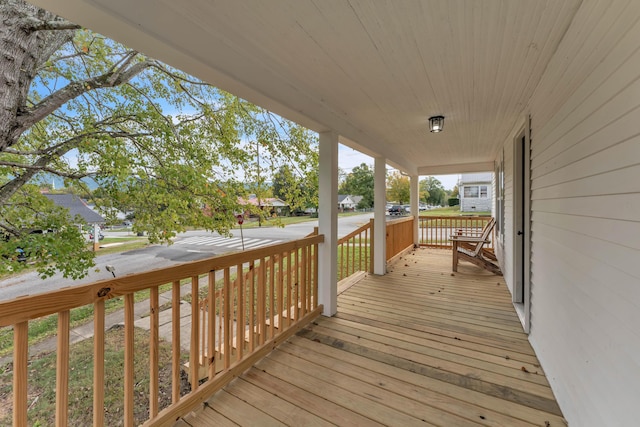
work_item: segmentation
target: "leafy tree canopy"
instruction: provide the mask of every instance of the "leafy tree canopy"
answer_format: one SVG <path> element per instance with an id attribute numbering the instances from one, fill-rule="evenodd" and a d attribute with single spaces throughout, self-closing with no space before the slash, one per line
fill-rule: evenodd
<path id="1" fill-rule="evenodd" d="M 296 170 L 291 166 L 287 164 L 280 167 L 273 177 L 273 183 L 272 187 L 274 196 L 279 198 L 286 202 L 292 212 L 298 210 L 303 210 L 308 207 L 316 207 L 318 195 L 317 192 L 318 187 L 317 182 L 317 168 L 313 168 L 306 172 Z"/>
<path id="2" fill-rule="evenodd" d="M 431 205 L 436 205 L 443 206 L 445 202 L 446 197 L 446 193 L 444 187 L 440 181 L 436 178 L 432 176 L 428 176 L 419 182 L 419 190 L 421 194 L 427 194 L 427 198 L 422 200 Z"/>
<path id="3" fill-rule="evenodd" d="M 340 194 L 361 196 L 363 197 L 358 206 L 360 208 L 369 208 L 373 206 L 374 202 L 374 170 L 364 163 L 353 168 L 352 172 L 346 175 L 339 188 Z"/>
<path id="4" fill-rule="evenodd" d="M 8 0 L 0 4 L 0 80 L 3 90 L 0 100 L 0 237 L 0 274 L 21 269 L 25 263 L 18 262 L 15 250 L 22 248 L 46 278 L 57 270 L 70 277 L 82 277 L 93 264 L 93 257 L 72 218 L 50 204 L 32 183 L 39 175 L 45 173 L 63 177 L 68 185 L 87 190 L 82 178 L 91 176 L 101 188 L 94 202 L 100 208 L 134 212 L 134 231 L 146 231 L 151 242 L 167 242 L 188 225 L 226 233 L 234 222 L 233 213 L 241 210 L 237 197 L 246 194 L 245 182 L 259 182 L 283 164 L 295 164 L 302 171 L 314 170 L 316 136 L 307 130 L 147 56 L 20 0 Z M 46 234 L 27 234 L 34 229 L 54 231 Z"/>
<path id="5" fill-rule="evenodd" d="M 394 201 L 401 204 L 408 204 L 410 201 L 410 181 L 409 177 L 403 175 L 396 171 L 387 176 L 387 200 Z"/>

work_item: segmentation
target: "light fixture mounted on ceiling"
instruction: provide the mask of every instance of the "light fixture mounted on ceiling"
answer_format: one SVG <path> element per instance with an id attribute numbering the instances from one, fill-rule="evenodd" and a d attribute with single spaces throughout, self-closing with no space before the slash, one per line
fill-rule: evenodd
<path id="1" fill-rule="evenodd" d="M 430 132 L 437 133 L 442 131 L 443 130 L 444 122 L 444 116 L 433 116 L 429 118 L 429 124 Z"/>

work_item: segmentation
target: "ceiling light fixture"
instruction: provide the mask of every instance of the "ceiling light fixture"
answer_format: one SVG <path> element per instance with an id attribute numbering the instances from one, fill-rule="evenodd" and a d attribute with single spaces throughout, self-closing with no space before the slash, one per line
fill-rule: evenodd
<path id="1" fill-rule="evenodd" d="M 429 118 L 429 124 L 430 132 L 437 133 L 442 131 L 443 130 L 444 122 L 444 116 L 433 116 Z"/>

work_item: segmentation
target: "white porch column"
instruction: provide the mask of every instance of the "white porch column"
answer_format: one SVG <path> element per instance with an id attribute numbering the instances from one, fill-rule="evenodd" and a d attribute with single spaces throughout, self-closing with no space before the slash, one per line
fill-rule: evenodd
<path id="1" fill-rule="evenodd" d="M 411 213 L 414 218 L 413 229 L 413 238 L 414 246 L 419 246 L 419 205 L 419 175 L 410 175 L 410 205 Z"/>
<path id="2" fill-rule="evenodd" d="M 319 133 L 319 233 L 324 235 L 324 243 L 319 245 L 318 285 L 319 303 L 324 305 L 323 316 L 334 316 L 337 311 L 337 214 L 338 192 L 338 135 L 333 132 Z"/>
<path id="3" fill-rule="evenodd" d="M 386 160 L 382 157 L 376 157 L 374 164 L 374 249 L 373 272 L 377 275 L 384 275 L 386 272 L 386 215 L 385 211 L 386 203 Z"/>

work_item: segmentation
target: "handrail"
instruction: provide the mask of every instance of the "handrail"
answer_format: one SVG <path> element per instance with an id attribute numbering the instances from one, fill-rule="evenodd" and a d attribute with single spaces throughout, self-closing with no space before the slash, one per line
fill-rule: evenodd
<path id="1" fill-rule="evenodd" d="M 421 216 L 419 219 L 419 235 L 420 246 L 439 248 L 452 248 L 452 243 L 449 237 L 457 234 L 470 235 L 476 233 L 481 233 L 486 224 L 492 219 L 488 216 Z M 490 242 L 484 245 L 485 249 L 493 249 L 493 232 L 490 238 Z"/>
<path id="2" fill-rule="evenodd" d="M 321 313 L 322 306 L 318 305 L 318 244 L 325 240 L 321 234 L 299 240 L 211 258 L 46 293 L 0 302 L 0 326 L 14 325 L 14 356 L 13 422 L 15 426 L 27 425 L 28 337 L 28 321 L 58 312 L 58 332 L 56 402 L 56 425 L 65 425 L 68 421 L 69 309 L 94 304 L 94 425 L 104 425 L 104 357 L 105 351 L 104 300 L 124 296 L 124 340 L 125 354 L 124 377 L 124 426 L 134 425 L 134 293 L 149 289 L 150 325 L 149 418 L 144 425 L 168 425 L 192 409 L 239 373 Z M 172 290 L 172 404 L 164 409 L 158 407 L 159 285 L 171 284 Z M 189 360 L 189 371 L 192 389 L 190 393 L 180 396 L 180 288 L 185 280 L 190 282 L 192 303 Z M 206 315 L 202 315 L 199 293 L 204 284 L 208 285 Z M 208 380 L 200 385 L 197 380 L 201 361 L 206 365 Z M 222 289 L 216 289 L 217 272 L 222 272 Z M 231 277 L 233 270 L 239 273 L 234 281 Z M 202 274 L 207 278 L 201 283 Z"/>

